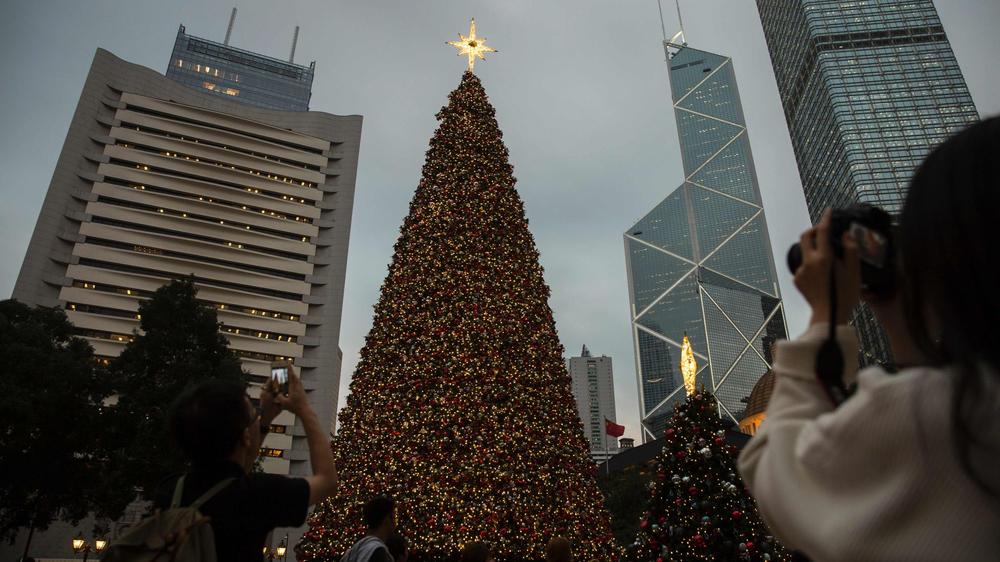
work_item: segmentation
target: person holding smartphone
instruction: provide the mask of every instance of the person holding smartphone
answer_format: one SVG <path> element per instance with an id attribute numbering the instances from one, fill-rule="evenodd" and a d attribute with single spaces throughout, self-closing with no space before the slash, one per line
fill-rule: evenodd
<path id="1" fill-rule="evenodd" d="M 228 483 L 201 507 L 201 512 L 211 518 L 218 562 L 262 561 L 264 545 L 268 534 L 276 527 L 297 527 L 305 522 L 309 507 L 327 498 L 335 492 L 338 479 L 333 456 L 323 426 L 310 405 L 301 380 L 289 364 L 287 394 L 281 392 L 277 382 L 271 379 L 261 390 L 259 409 L 253 406 L 242 384 L 230 381 L 211 380 L 189 389 L 176 400 L 169 413 L 169 430 L 175 442 L 191 463 L 190 472 L 170 478 L 159 488 L 154 507 L 164 509 L 170 506 L 177 483 L 183 476 L 181 505 L 186 506 L 221 482 Z M 250 472 L 271 422 L 283 410 L 288 410 L 297 416 L 305 430 L 313 474 L 305 478 Z"/>
<path id="2" fill-rule="evenodd" d="M 929 155 L 911 182 L 897 232 L 901 274 L 895 295 L 862 295 L 857 240 L 845 233 L 843 258 L 836 258 L 830 239 L 830 213 L 801 237 L 803 257 L 794 282 L 813 310 L 807 332 L 796 340 L 778 343 L 773 370 L 777 378 L 763 424 L 739 456 L 739 469 L 769 527 L 786 546 L 799 550 L 816 562 L 881 560 L 920 561 L 959 560 L 971 562 L 1000 560 L 1000 316 L 1000 235 L 995 214 L 1000 207 L 1000 117 L 977 123 L 942 144 Z M 886 331 L 900 369 L 895 374 L 878 365 L 856 372 L 857 336 L 846 321 L 861 297 L 869 302 Z M 847 385 L 857 379 L 857 391 L 838 405 L 833 404 L 818 376 L 831 368 L 818 358 L 828 336 L 831 316 L 843 323 L 835 327 L 835 339 L 845 359 L 841 375 Z M 830 298 L 831 267 L 837 292 Z"/>

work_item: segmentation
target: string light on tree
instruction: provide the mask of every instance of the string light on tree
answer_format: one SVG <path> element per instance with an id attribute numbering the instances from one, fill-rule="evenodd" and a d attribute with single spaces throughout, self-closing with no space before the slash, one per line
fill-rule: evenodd
<path id="1" fill-rule="evenodd" d="M 473 17 L 470 22 L 470 27 L 469 36 L 465 36 L 459 33 L 460 40 L 447 42 L 447 44 L 458 48 L 458 56 L 468 55 L 468 71 L 474 71 L 475 59 L 478 58 L 485 61 L 485 53 L 498 52 L 494 48 L 487 46 L 485 37 L 477 37 L 475 20 Z"/>
<path id="2" fill-rule="evenodd" d="M 398 501 L 398 520 L 410 543 L 413 562 L 454 559 L 467 542 L 485 540 L 493 546 L 498 562 L 543 560 L 545 544 L 554 536 L 567 536 L 580 558 L 612 561 L 619 555 L 577 412 L 539 260 L 494 110 L 479 79 L 471 71 L 473 59 L 493 50 L 484 46 L 472 26 L 466 45 L 471 65 L 437 116 L 440 125 L 431 139 L 422 174 L 394 249 L 394 253 L 340 420 L 340 429 L 332 444 L 341 481 L 336 495 L 317 509 L 297 550 L 299 560 L 335 562 L 364 532 L 360 510 L 365 501 L 378 494 L 388 494 Z"/>

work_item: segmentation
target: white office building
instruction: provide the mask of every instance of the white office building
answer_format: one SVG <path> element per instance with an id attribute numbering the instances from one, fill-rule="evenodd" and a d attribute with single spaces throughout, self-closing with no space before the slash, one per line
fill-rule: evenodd
<path id="1" fill-rule="evenodd" d="M 594 357 L 584 344 L 580 356 L 569 358 L 569 371 L 572 381 L 572 387 L 585 436 L 590 446 L 592 456 L 596 462 L 602 462 L 618 451 L 617 438 L 605 435 L 605 419 L 616 422 L 612 358 L 607 356 Z"/>

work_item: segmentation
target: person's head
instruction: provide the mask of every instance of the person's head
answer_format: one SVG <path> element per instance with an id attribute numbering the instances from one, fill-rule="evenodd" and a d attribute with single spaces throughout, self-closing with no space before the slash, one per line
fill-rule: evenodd
<path id="1" fill-rule="evenodd" d="M 390 554 L 392 555 L 395 562 L 406 562 L 408 558 L 407 540 L 400 533 L 392 533 L 385 542 Z"/>
<path id="2" fill-rule="evenodd" d="M 564 537 L 559 536 L 551 538 L 546 547 L 546 562 L 572 562 L 573 558 L 570 541 Z"/>
<path id="3" fill-rule="evenodd" d="M 494 558 L 492 549 L 487 543 L 477 541 L 466 544 L 463 549 L 461 555 L 461 562 L 491 562 Z"/>
<path id="4" fill-rule="evenodd" d="M 214 379 L 189 388 L 180 395 L 171 406 L 168 417 L 169 430 L 173 439 L 187 458 L 196 465 L 210 463 L 230 459 L 246 467 L 246 458 L 257 453 L 250 450 L 260 431 L 254 409 L 246 393 L 245 386 L 237 382 Z"/>
<path id="5" fill-rule="evenodd" d="M 395 530 L 395 510 L 396 504 L 394 500 L 386 496 L 377 496 L 366 503 L 363 509 L 363 518 L 367 531 L 384 539 L 388 538 Z"/>
<path id="6" fill-rule="evenodd" d="M 995 263 L 1000 236 L 995 214 L 1000 205 L 1000 118 L 992 118 L 973 125 L 943 143 L 926 158 L 912 180 L 900 220 L 898 245 L 904 282 L 903 287 L 904 308 L 911 337 L 932 365 L 953 367 L 957 378 L 953 412 L 957 451 L 968 473 L 995 496 L 1000 490 L 990 490 L 970 463 L 970 449 L 976 440 L 977 429 L 992 413 L 988 412 L 987 385 L 999 383 L 995 378 L 1000 369 L 1000 332 L 996 330 L 997 315 L 1000 310 L 1000 268 Z"/>
<path id="7" fill-rule="evenodd" d="M 995 215 L 1000 203 L 1000 118 L 992 118 L 976 124 L 947 140 L 928 155 L 912 180 L 902 213 L 899 232 L 899 252 L 905 280 L 904 295 L 912 334 L 935 364 L 951 364 L 961 361 L 984 362 L 1000 368 L 1000 347 L 995 326 L 1000 305 L 1000 269 L 995 264 L 1000 237 Z"/>

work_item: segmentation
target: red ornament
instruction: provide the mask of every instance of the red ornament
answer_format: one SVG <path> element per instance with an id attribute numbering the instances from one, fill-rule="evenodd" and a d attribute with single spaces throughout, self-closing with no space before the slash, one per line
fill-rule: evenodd
<path id="1" fill-rule="evenodd" d="M 707 545 L 704 537 L 700 534 L 696 534 L 693 538 L 695 545 L 700 548 L 705 548 Z"/>
<path id="2" fill-rule="evenodd" d="M 691 486 L 688 491 L 690 495 L 697 495 L 699 491 L 697 487 L 695 486 Z"/>
<path id="3" fill-rule="evenodd" d="M 686 454 L 684 451 L 678 451 L 675 456 L 679 459 L 681 459 L 685 458 Z"/>
<path id="4" fill-rule="evenodd" d="M 674 437 L 676 433 L 675 429 L 671 428 L 670 428 L 666 430 L 665 435 L 668 440 L 670 440 Z"/>
<path id="5" fill-rule="evenodd" d="M 748 552 L 752 551 L 754 549 L 755 545 L 752 541 L 746 541 L 746 543 L 745 544 Z"/>
<path id="6" fill-rule="evenodd" d="M 724 441 L 725 440 L 721 437 L 717 437 L 714 439 L 714 443 L 717 445 L 722 445 Z"/>
<path id="7" fill-rule="evenodd" d="M 644 530 L 649 526 L 649 524 L 648 520 L 643 520 L 640 524 L 640 528 Z"/>
<path id="8" fill-rule="evenodd" d="M 734 510 L 731 514 L 734 519 L 740 519 L 742 516 L 742 512 L 738 510 Z"/>

